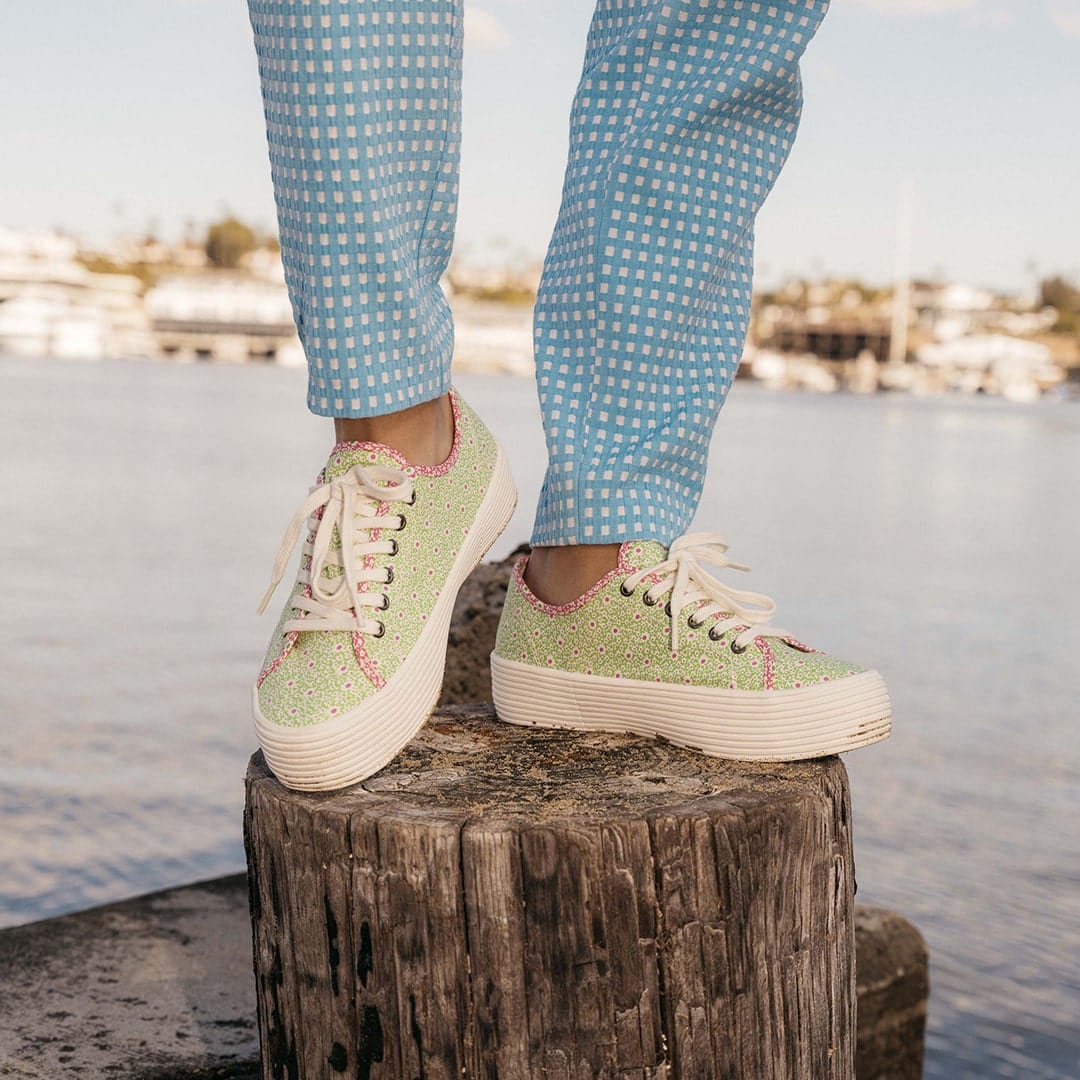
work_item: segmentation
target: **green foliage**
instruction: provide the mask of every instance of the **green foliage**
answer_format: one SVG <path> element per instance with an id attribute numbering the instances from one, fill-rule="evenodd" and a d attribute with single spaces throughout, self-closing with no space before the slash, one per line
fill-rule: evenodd
<path id="1" fill-rule="evenodd" d="M 76 256 L 76 260 L 87 269 L 95 273 L 112 274 L 127 274 L 131 272 L 129 265 L 119 263 L 105 256 L 97 254 L 80 254 Z"/>
<path id="2" fill-rule="evenodd" d="M 526 286 L 508 283 L 504 285 L 480 286 L 463 286 L 455 288 L 455 293 L 477 300 L 502 303 L 512 305 L 529 305 L 535 301 L 535 292 Z"/>
<path id="3" fill-rule="evenodd" d="M 219 269 L 235 269 L 239 264 L 243 256 L 254 250 L 257 245 L 257 236 L 251 228 L 234 217 L 230 216 L 222 220 L 210 225 L 207 232 L 205 250 L 210 264 Z"/>
<path id="4" fill-rule="evenodd" d="M 1058 332 L 1069 333 L 1080 333 L 1080 289 L 1060 274 L 1043 280 L 1040 285 L 1041 299 L 1043 305 L 1055 308 L 1058 313 L 1058 319 L 1053 329 Z"/>
<path id="5" fill-rule="evenodd" d="M 142 262 L 120 263 L 101 255 L 95 254 L 81 254 L 76 257 L 76 261 L 93 273 L 126 275 L 138 278 L 144 288 L 148 288 L 154 285 L 160 273 L 161 268 Z"/>

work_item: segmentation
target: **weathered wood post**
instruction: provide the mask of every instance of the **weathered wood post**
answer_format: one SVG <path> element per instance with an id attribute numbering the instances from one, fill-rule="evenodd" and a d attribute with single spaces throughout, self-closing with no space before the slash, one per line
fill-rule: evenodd
<path id="1" fill-rule="evenodd" d="M 389 767 L 354 789 L 329 795 L 295 794 L 276 783 L 257 754 L 249 766 L 245 820 L 255 942 L 255 963 L 264 1077 L 309 1080 L 342 1076 L 392 1080 L 592 1080 L 596 1078 L 692 1080 L 849 1080 L 854 1076 L 855 1012 L 852 856 L 847 778 L 837 757 L 788 765 L 726 763 L 645 739 L 510 728 L 481 706 L 442 710 Z"/>

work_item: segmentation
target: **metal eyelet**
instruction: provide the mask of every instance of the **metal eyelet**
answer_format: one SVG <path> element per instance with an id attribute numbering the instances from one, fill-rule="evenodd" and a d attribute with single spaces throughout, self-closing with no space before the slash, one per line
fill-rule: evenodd
<path id="1" fill-rule="evenodd" d="M 386 567 L 386 577 L 383 583 L 388 585 L 393 582 L 394 578 L 394 572 L 393 567 Z"/>
<path id="2" fill-rule="evenodd" d="M 697 620 L 695 616 L 691 614 L 686 622 L 691 629 L 700 629 L 703 623 Z"/>
<path id="3" fill-rule="evenodd" d="M 389 542 L 392 544 L 392 550 L 388 553 L 392 557 L 397 555 L 399 550 L 397 541 L 392 537 Z"/>
<path id="4" fill-rule="evenodd" d="M 378 630 L 372 633 L 372 637 L 376 638 L 380 638 L 384 636 L 385 632 L 385 625 L 380 621 L 378 624 Z"/>
<path id="5" fill-rule="evenodd" d="M 656 599 L 651 597 L 647 590 L 643 595 L 642 599 L 644 604 L 648 606 L 655 606 L 657 602 Z"/>
<path id="6" fill-rule="evenodd" d="M 664 606 L 664 610 L 666 614 L 669 618 L 672 617 L 672 610 L 671 605 L 669 600 Z"/>
<path id="7" fill-rule="evenodd" d="M 716 641 L 720 641 L 724 634 L 717 634 L 715 626 L 709 629 L 708 635 L 711 640 Z"/>
<path id="8" fill-rule="evenodd" d="M 407 499 L 406 505 L 410 506 L 415 505 L 416 501 L 416 491 L 414 490 L 411 495 L 408 501 Z"/>
<path id="9" fill-rule="evenodd" d="M 403 514 L 399 514 L 399 525 L 397 526 L 395 531 L 402 531 L 405 527 L 407 523 L 407 517 Z"/>
<path id="10" fill-rule="evenodd" d="M 377 610 L 381 610 L 384 611 L 388 609 L 390 605 L 390 601 L 388 596 L 386 594 L 382 594 L 381 597 L 382 602 Z"/>
<path id="11" fill-rule="evenodd" d="M 634 589 L 628 589 L 624 580 L 620 585 L 620 591 L 624 597 L 630 597 L 634 595 Z"/>
<path id="12" fill-rule="evenodd" d="M 733 639 L 730 646 L 732 652 L 736 654 L 741 654 L 745 652 L 749 646 L 745 645 L 739 646 L 736 641 Z"/>

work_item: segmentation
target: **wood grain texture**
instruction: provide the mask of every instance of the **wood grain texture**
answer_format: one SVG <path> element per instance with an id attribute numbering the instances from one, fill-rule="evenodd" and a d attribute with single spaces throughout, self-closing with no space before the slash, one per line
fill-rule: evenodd
<path id="1" fill-rule="evenodd" d="M 444 708 L 388 767 L 356 788 L 325 795 L 289 792 L 274 780 L 257 754 L 248 768 L 245 830 L 250 872 L 259 1023 L 266 1080 L 355 1077 L 373 1080 L 481 1080 L 714 1080 L 849 1080 L 853 1075 L 855 1020 L 853 886 L 847 777 L 837 757 L 788 765 L 724 762 L 647 739 L 513 728 L 495 721 L 487 707 Z"/>

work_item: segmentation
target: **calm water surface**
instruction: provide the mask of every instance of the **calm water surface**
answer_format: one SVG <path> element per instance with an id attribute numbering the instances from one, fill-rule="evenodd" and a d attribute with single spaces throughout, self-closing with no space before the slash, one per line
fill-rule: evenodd
<path id="1" fill-rule="evenodd" d="M 893 693 L 896 729 L 890 742 L 847 757 L 853 790 L 859 899 L 895 908 L 914 921 L 930 942 L 933 984 L 927 1077 L 1080 1079 L 1080 712 L 1076 681 L 1080 660 L 1080 408 L 1074 405 L 1017 406 L 986 400 L 794 396 L 738 385 L 718 427 L 708 488 L 696 526 L 726 531 L 735 557 L 755 566 L 747 585 L 778 597 L 781 623 L 810 641 L 884 670 Z M 252 745 L 247 691 L 272 626 L 253 616 L 283 530 L 325 455 L 330 428 L 304 411 L 302 372 L 272 369 L 0 361 L 0 508 L 0 587 L 6 616 L 0 623 L 0 926 L 241 868 L 241 776 Z M 509 448 L 523 504 L 497 555 L 524 539 L 541 477 L 543 445 L 531 382 L 463 376 L 459 384 Z"/>

